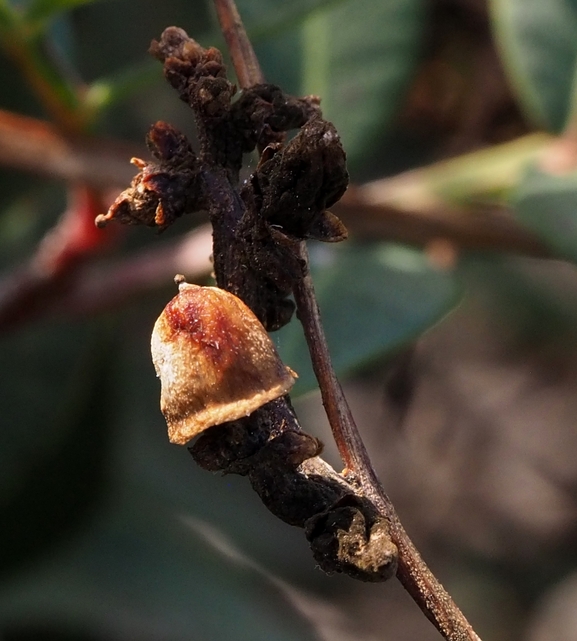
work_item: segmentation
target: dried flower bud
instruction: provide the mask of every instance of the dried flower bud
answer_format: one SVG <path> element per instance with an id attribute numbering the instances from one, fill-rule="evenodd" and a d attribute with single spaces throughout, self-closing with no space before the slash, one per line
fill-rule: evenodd
<path id="1" fill-rule="evenodd" d="M 181 281 L 178 295 L 169 302 L 156 322 L 152 333 L 151 350 L 156 371 L 161 380 L 161 409 L 167 422 L 170 442 L 183 444 L 207 428 L 247 416 L 266 403 L 288 393 L 294 383 L 295 374 L 282 363 L 270 338 L 257 318 L 241 300 L 229 292 L 218 288 L 196 286 Z"/>

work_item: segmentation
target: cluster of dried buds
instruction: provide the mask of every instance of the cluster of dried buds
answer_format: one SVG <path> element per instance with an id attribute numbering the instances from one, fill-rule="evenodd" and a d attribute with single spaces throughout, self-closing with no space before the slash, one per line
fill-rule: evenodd
<path id="1" fill-rule="evenodd" d="M 132 160 L 141 169 L 129 188 L 120 195 L 107 214 L 97 218 L 97 224 L 104 225 L 112 219 L 131 224 L 139 223 L 164 229 L 184 214 L 207 211 L 214 229 L 214 270 L 218 286 L 240 297 L 270 332 L 288 323 L 294 310 L 290 296 L 295 280 L 301 277 L 302 265 L 295 255 L 295 243 L 308 238 L 332 242 L 345 239 L 346 230 L 338 218 L 326 210 L 342 196 L 348 184 L 345 154 L 334 126 L 322 119 L 316 98 L 291 98 L 274 85 L 260 84 L 245 90 L 236 98 L 236 87 L 228 81 L 220 53 L 214 49 L 205 50 L 180 29 L 171 26 L 151 48 L 152 53 L 164 63 L 165 76 L 185 102 L 193 108 L 200 147 L 197 155 L 185 136 L 166 123 L 158 122 L 151 128 L 147 142 L 155 161 Z M 263 152 L 253 175 L 240 186 L 239 179 L 243 156 L 257 148 Z M 295 128 L 299 131 L 287 145 L 282 142 L 285 132 Z"/>
<path id="2" fill-rule="evenodd" d="M 288 324 L 295 307 L 289 297 L 305 268 L 298 254 L 298 244 L 309 238 L 332 242 L 343 240 L 348 235 L 340 220 L 326 209 L 340 199 L 348 184 L 345 155 L 333 125 L 322 119 L 317 98 L 291 98 L 274 85 L 258 84 L 235 96 L 236 88 L 228 81 L 220 53 L 215 49 L 205 50 L 181 30 L 171 26 L 150 49 L 163 64 L 166 78 L 194 112 L 199 142 L 198 154 L 185 136 L 166 123 L 155 123 L 147 138 L 154 161 L 132 160 L 140 170 L 129 188 L 120 195 L 107 214 L 96 219 L 99 226 L 113 219 L 130 224 L 143 224 L 164 229 L 184 214 L 207 211 L 213 227 L 213 257 L 217 288 L 191 285 L 179 278 L 179 294 L 170 301 L 155 324 L 152 339 L 152 356 L 162 386 L 161 403 L 172 443 L 184 444 L 200 434 L 190 449 L 195 461 L 205 468 L 246 475 L 269 509 L 286 522 L 304 527 L 318 563 L 329 571 L 344 571 L 363 580 L 384 580 L 396 572 L 396 548 L 390 541 L 383 546 L 386 525 L 370 504 L 318 457 L 321 442 L 301 431 L 287 395 L 297 375 L 282 363 L 267 333 Z M 239 178 L 244 153 L 261 151 L 258 167 L 241 186 Z M 285 145 L 285 132 L 298 128 L 297 134 Z"/>

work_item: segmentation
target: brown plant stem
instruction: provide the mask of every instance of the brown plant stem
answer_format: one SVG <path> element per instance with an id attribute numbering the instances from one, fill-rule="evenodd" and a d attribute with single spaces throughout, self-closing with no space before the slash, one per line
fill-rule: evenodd
<path id="1" fill-rule="evenodd" d="M 389 523 L 391 538 L 399 550 L 398 578 L 425 614 L 447 640 L 454 641 L 478 641 L 478 637 L 462 613 L 425 564 L 403 528 L 392 503 L 383 488 L 375 472 L 339 382 L 334 372 L 309 269 L 308 253 L 305 240 L 297 244 L 296 252 L 303 266 L 303 275 L 297 281 L 293 290 L 298 316 L 302 324 L 311 357 L 313 368 L 317 377 L 325 409 L 335 440 L 343 461 L 352 474 L 354 483 L 360 485 L 362 493 L 374 503 Z M 215 0 L 220 22 L 227 42 L 231 48 L 231 55 L 242 88 L 264 80 L 253 49 L 247 37 L 233 0 Z"/>
<path id="2" fill-rule="evenodd" d="M 112 245 L 119 234 L 113 230 L 104 231 L 95 229 L 93 221 L 95 215 L 103 212 L 118 193 L 110 185 L 125 183 L 134 172 L 126 162 L 120 149 L 110 147 L 104 152 L 89 144 L 66 140 L 57 129 L 48 123 L 0 110 L 0 162 L 15 167 L 66 179 L 68 183 L 69 205 L 55 226 L 47 232 L 26 264 L 0 276 L 0 332 L 18 327 L 25 323 L 49 313 L 77 286 L 77 271 L 91 257 Z"/>
<path id="3" fill-rule="evenodd" d="M 450 596 L 429 569 L 403 527 L 392 503 L 376 474 L 341 386 L 334 372 L 311 277 L 308 268 L 308 254 L 305 242 L 300 242 L 299 247 L 299 257 L 307 267 L 302 278 L 294 290 L 297 313 L 303 327 L 309 350 L 314 371 L 318 381 L 324 407 L 340 454 L 345 464 L 352 475 L 352 480 L 360 485 L 361 492 L 375 504 L 389 523 L 391 538 L 399 550 L 397 577 L 428 618 L 446 638 L 452 641 L 474 641 L 480 639 Z"/>
<path id="4" fill-rule="evenodd" d="M 539 258 L 552 258 L 551 251 L 529 230 L 524 228 L 515 221 L 510 210 L 503 207 L 461 207 L 437 206 L 424 209 L 416 209 L 389 204 L 384 193 L 382 202 L 371 202 L 364 197 L 362 185 L 357 187 L 353 186 L 338 203 L 331 207 L 331 211 L 340 217 L 351 232 L 359 238 L 387 240 L 426 248 L 433 241 L 440 239 L 449 241 L 459 249 L 473 251 L 494 251 Z"/>
<path id="5" fill-rule="evenodd" d="M 294 295 L 298 317 L 302 325 L 309 350 L 314 371 L 319 384 L 323 403 L 341 458 L 348 469 L 363 484 L 379 482 L 373 469 L 366 450 L 354 421 L 353 416 L 331 364 L 330 353 L 322 325 L 319 309 L 309 268 L 308 250 L 303 240 L 298 246 L 298 255 L 304 266 L 304 274 L 294 287 Z"/>
<path id="6" fill-rule="evenodd" d="M 241 89 L 245 89 L 253 85 L 263 83 L 264 77 L 257 58 L 235 4 L 234 0 L 214 0 L 217 13 L 222 32 L 226 42 Z"/>
<path id="7" fill-rule="evenodd" d="M 0 333 L 11 329 L 25 321 L 30 322 L 39 316 L 73 318 L 93 315 L 123 305 L 129 300 L 153 289 L 163 287 L 177 273 L 186 273 L 191 282 L 201 282 L 209 277 L 212 267 L 210 256 L 212 248 L 212 231 L 209 224 L 199 226 L 184 236 L 140 251 L 112 262 L 83 262 L 75 267 L 74 274 L 62 280 L 43 277 L 41 272 L 33 271 L 31 266 L 0 275 Z"/>
<path id="8" fill-rule="evenodd" d="M 142 156 L 142 148 L 117 141 L 106 142 L 84 137 L 66 138 L 56 125 L 44 121 L 0 109 L 0 164 L 10 167 L 72 182 L 81 182 L 98 187 L 111 188 L 115 186 L 121 187 L 130 181 L 135 172 L 134 168 L 126 162 L 126 158 L 132 156 Z"/>
<path id="9" fill-rule="evenodd" d="M 111 244 L 116 234 L 113 230 L 102 233 L 95 229 L 93 222 L 95 215 L 105 207 L 101 193 L 85 185 L 71 185 L 68 191 L 69 205 L 56 224 L 43 238 L 33 255 L 25 266 L 10 273 L 0 280 L 0 331 L 13 329 L 30 320 L 45 313 L 52 302 L 65 294 L 73 283 L 78 269 L 87 259 Z"/>
<path id="10" fill-rule="evenodd" d="M 68 290 L 61 296 L 53 300 L 46 312 L 69 316 L 84 316 L 98 313 L 124 304 L 129 300 L 154 289 L 165 286 L 177 273 L 186 273 L 191 282 L 201 282 L 209 278 L 212 267 L 210 256 L 212 249 L 212 230 L 209 224 L 204 224 L 179 237 L 142 250 L 112 262 L 89 264 L 82 267 Z"/>
<path id="11" fill-rule="evenodd" d="M 29 85 L 56 124 L 52 125 L 0 111 L 0 154 L 13 165 L 49 172 L 52 165 L 58 165 L 61 172 L 67 174 L 69 205 L 57 223 L 44 237 L 26 266 L 9 274 L 0 285 L 0 329 L 18 327 L 23 322 L 43 313 L 48 303 L 66 291 L 74 279 L 76 270 L 90 256 L 101 250 L 112 241 L 114 232 L 102 232 L 94 228 L 93 220 L 106 206 L 106 196 L 101 185 L 96 186 L 94 181 L 81 181 L 75 168 L 82 164 L 78 155 L 71 154 L 70 140 L 80 137 L 88 131 L 92 115 L 84 99 L 85 85 L 69 76 L 42 46 L 38 38 L 32 37 L 27 26 L 7 9 L 3 13 L 5 20 L 2 47 L 18 66 Z M 91 167 L 83 167 L 86 173 L 91 173 Z"/>

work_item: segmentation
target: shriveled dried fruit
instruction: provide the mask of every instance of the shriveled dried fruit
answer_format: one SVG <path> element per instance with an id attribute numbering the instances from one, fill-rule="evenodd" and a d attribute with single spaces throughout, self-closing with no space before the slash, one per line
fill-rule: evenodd
<path id="1" fill-rule="evenodd" d="M 169 302 L 156 322 L 152 333 L 151 350 L 156 371 L 161 380 L 161 409 L 167 422 L 170 442 L 183 444 L 210 427 L 247 416 L 266 403 L 288 393 L 294 383 L 295 373 L 282 363 L 270 338 L 257 318 L 241 300 L 227 291 L 217 288 L 199 286 L 180 282 L 178 295 Z"/>

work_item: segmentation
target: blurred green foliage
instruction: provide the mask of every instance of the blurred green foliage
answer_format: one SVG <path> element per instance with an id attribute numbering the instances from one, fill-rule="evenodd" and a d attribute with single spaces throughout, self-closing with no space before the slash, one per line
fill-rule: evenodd
<path id="1" fill-rule="evenodd" d="M 7 639 L 137 639 L 283 640 L 319 638 L 313 618 L 297 605 L 293 592 L 273 576 L 278 573 L 301 585 L 326 589 L 330 580 L 315 572 L 302 532 L 287 528 L 268 514 L 241 478 L 215 478 L 195 468 L 185 449 L 168 445 L 158 403 L 158 386 L 148 354 L 150 327 L 175 288 L 170 284 L 142 301 L 128 301 L 123 308 L 88 320 L 39 321 L 0 338 L 0 608 L 0 637 Z M 222 44 L 210 4 L 199 0 L 89 2 L 85 0 L 0 1 L 0 32 L 5 56 L 0 61 L 0 107 L 39 117 L 41 111 L 10 52 L 26 57 L 68 110 L 77 115 L 85 131 L 141 142 L 150 123 L 162 118 L 192 133 L 190 114 L 163 82 L 160 67 L 145 56 L 150 41 L 171 23 L 183 27 L 203 44 Z M 239 0 L 239 8 L 254 39 L 267 79 L 292 92 L 321 94 L 325 111 L 341 132 L 355 181 L 374 174 L 374 158 L 393 171 L 402 169 L 405 158 L 402 142 L 385 145 L 398 123 L 399 109 L 424 50 L 430 5 L 424 0 L 300 0 L 296 2 Z M 315 280 L 334 358 L 341 375 L 386 357 L 421 334 L 454 306 L 461 291 L 457 274 L 435 270 L 418 250 L 381 244 L 313 251 Z M 574 116 L 577 8 L 573 2 L 558 0 L 548 3 L 493 0 L 493 25 L 514 90 L 528 120 L 557 132 Z M 63 189 L 51 182 L 5 171 L 0 176 L 0 245 L 4 270 L 29 256 L 64 206 Z M 518 186 L 518 216 L 562 257 L 576 260 L 575 211 L 577 180 L 573 175 L 558 179 L 532 172 Z M 296 393 L 310 390 L 314 384 L 296 322 L 277 337 L 285 360 L 302 376 Z M 216 535 L 203 535 L 206 520 L 271 572 L 220 545 Z M 133 231 L 127 245 L 152 244 L 156 239 L 145 230 Z M 483 178 L 487 193 L 500 184 L 500 164 Z M 473 186 L 468 194 L 459 192 L 460 203 L 479 197 Z M 424 148 L 415 154 L 422 163 L 430 153 Z M 88 83 L 80 92 L 78 77 Z M 186 231 L 185 220 L 174 234 Z"/>
<path id="2" fill-rule="evenodd" d="M 502 61 L 524 109 L 539 126 L 549 130 L 561 131 L 573 114 L 575 89 L 574 85 L 577 56 L 577 45 L 574 35 L 577 25 L 577 3 L 571 0 L 555 0 L 544 4 L 536 0 L 491 0 L 495 32 L 502 55 Z"/>
<path id="3" fill-rule="evenodd" d="M 547 244 L 555 255 L 574 262 L 577 260 L 577 191 L 575 176 L 552 176 L 536 169 L 531 167 L 526 173 L 516 193 L 515 205 L 518 219 L 538 234 Z"/>
<path id="4" fill-rule="evenodd" d="M 321 246 L 312 254 L 311 269 L 334 366 L 339 373 L 344 376 L 390 354 L 421 334 L 450 309 L 458 300 L 460 289 L 454 275 L 432 268 L 420 251 L 396 245 L 381 243 L 370 246 L 356 246 L 351 243 L 334 250 Z M 298 372 L 299 376 L 295 386 L 293 395 L 309 392 L 317 387 L 300 326 L 296 323 L 291 323 L 274 335 L 283 361 Z"/>

